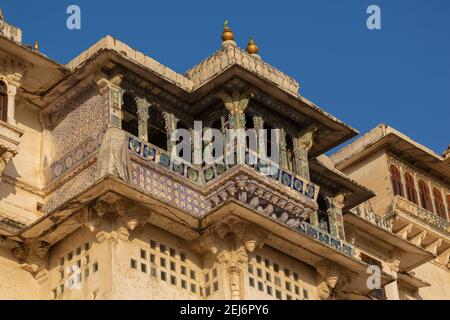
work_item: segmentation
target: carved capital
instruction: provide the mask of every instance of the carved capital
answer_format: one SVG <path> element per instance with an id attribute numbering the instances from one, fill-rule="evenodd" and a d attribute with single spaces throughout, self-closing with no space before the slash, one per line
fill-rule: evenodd
<path id="1" fill-rule="evenodd" d="M 223 102 L 225 106 L 231 114 L 243 114 L 248 105 L 250 100 L 253 96 L 253 93 L 250 89 L 242 93 L 238 90 L 234 89 L 231 94 L 229 94 L 223 91 L 218 92 L 217 95 Z"/>
<path id="2" fill-rule="evenodd" d="M 350 281 L 350 274 L 338 265 L 328 260 L 321 260 L 315 264 L 315 267 L 320 276 L 322 277 L 323 281 L 318 287 L 319 291 L 319 297 L 324 300 L 332 298 L 336 293 L 338 287 L 342 287 Z"/>

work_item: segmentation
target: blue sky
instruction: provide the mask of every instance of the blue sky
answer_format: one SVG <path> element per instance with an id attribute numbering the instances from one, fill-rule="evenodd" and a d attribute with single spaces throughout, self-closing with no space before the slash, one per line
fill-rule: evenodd
<path id="1" fill-rule="evenodd" d="M 260 54 L 264 60 L 298 80 L 301 85 L 300 93 L 340 119 L 364 133 L 381 122 L 390 125 L 440 154 L 450 143 L 450 0 L 426 0 L 368 1 L 363 0 L 267 1 L 138 1 L 90 0 L 57 1 L 1 0 L 0 5 L 8 21 L 23 29 L 25 42 L 31 43 L 39 39 L 42 52 L 60 62 L 66 63 L 106 34 L 110 34 L 177 71 L 182 73 L 219 48 L 223 21 L 228 18 L 239 46 L 245 47 L 249 36 L 253 36 L 260 47 Z M 72 32 L 66 28 L 66 9 L 71 4 L 80 5 L 82 15 L 82 30 Z M 367 30 L 367 7 L 373 3 L 381 7 L 382 30 Z"/>

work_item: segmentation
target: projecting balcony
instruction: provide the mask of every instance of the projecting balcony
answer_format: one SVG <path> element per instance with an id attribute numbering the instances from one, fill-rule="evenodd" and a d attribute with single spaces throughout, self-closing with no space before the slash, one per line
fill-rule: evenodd
<path id="1" fill-rule="evenodd" d="M 210 213 L 226 206 L 231 202 L 238 204 L 266 219 L 267 222 L 272 221 L 284 226 L 313 240 L 321 243 L 348 256 L 353 256 L 354 251 L 351 245 L 316 226 L 309 223 L 309 216 L 316 213 L 318 209 L 317 202 L 319 187 L 309 181 L 283 169 L 277 169 L 265 174 L 270 166 L 259 159 L 254 166 L 249 163 L 249 156 L 245 163 L 230 165 L 219 164 L 203 166 L 175 162 L 169 153 L 122 130 L 110 127 L 106 133 L 92 139 L 90 153 L 75 164 L 66 158 L 74 156 L 69 155 L 52 164 L 52 191 L 45 206 L 45 212 L 49 214 L 63 210 L 68 204 L 77 203 L 80 197 L 86 198 L 87 193 L 95 195 L 90 189 L 101 186 L 102 180 L 118 178 L 135 190 L 158 201 L 165 206 L 178 210 L 191 219 L 201 220 Z M 67 167 L 67 162 L 72 166 Z"/>
<path id="2" fill-rule="evenodd" d="M 3 171 L 8 163 L 18 152 L 18 148 L 20 141 L 21 136 L 23 135 L 23 131 L 18 128 L 0 120 L 0 176 L 3 172 Z"/>
<path id="3" fill-rule="evenodd" d="M 438 231 L 448 233 L 450 232 L 450 222 L 442 218 L 436 214 L 419 206 L 416 204 L 400 196 L 395 196 L 393 203 L 393 212 L 399 213 L 403 215 L 406 214 L 411 216 L 411 218 L 427 224 Z"/>

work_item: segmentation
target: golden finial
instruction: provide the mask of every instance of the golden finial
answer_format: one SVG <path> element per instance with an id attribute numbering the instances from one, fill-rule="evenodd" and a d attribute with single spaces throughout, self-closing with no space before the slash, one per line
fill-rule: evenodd
<path id="1" fill-rule="evenodd" d="M 222 35 L 222 41 L 234 41 L 234 35 L 232 31 L 229 27 L 228 24 L 228 20 L 225 20 Z"/>
<path id="2" fill-rule="evenodd" d="M 259 49 L 255 42 L 253 37 L 250 37 L 249 42 L 246 49 L 249 54 L 258 54 L 259 50 Z"/>
<path id="3" fill-rule="evenodd" d="M 39 51 L 39 45 L 38 41 L 35 41 L 34 44 L 34 51 Z"/>

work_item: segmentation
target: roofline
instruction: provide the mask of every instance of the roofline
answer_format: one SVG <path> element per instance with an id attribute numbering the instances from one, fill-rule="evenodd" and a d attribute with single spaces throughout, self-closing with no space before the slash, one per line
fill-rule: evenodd
<path id="1" fill-rule="evenodd" d="M 365 157 L 378 151 L 380 148 L 387 147 L 391 150 L 400 150 L 399 144 L 394 142 L 389 138 L 395 137 L 410 147 L 408 154 L 404 154 L 405 157 L 410 156 L 415 157 L 411 154 L 411 150 L 417 151 L 420 156 L 425 157 L 417 161 L 428 167 L 435 173 L 442 176 L 450 182 L 450 170 L 445 170 L 446 159 L 442 156 L 433 151 L 427 147 L 413 140 L 404 134 L 393 128 L 385 124 L 380 124 L 351 143 L 345 146 L 331 156 L 330 157 L 338 169 L 342 170 Z M 433 163 L 433 166 L 428 165 Z"/>

